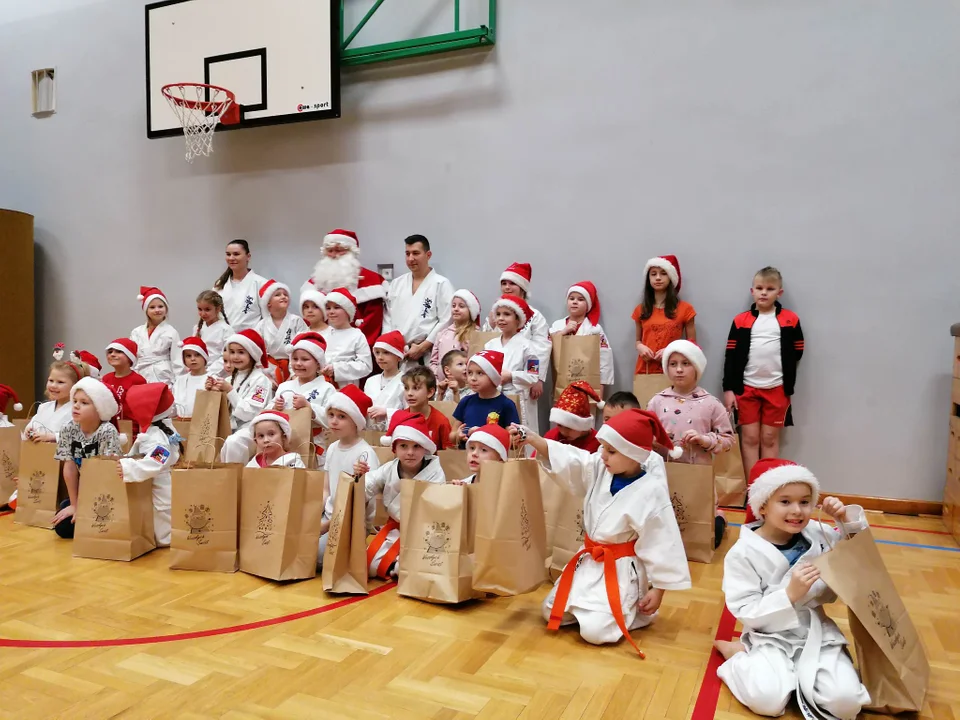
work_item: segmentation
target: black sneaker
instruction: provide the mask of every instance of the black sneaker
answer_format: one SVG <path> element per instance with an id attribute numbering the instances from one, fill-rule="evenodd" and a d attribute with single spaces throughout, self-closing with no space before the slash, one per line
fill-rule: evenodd
<path id="1" fill-rule="evenodd" d="M 717 549 L 723 541 L 724 534 L 727 527 L 727 522 L 725 518 L 720 516 L 715 516 L 715 528 L 714 549 Z"/>

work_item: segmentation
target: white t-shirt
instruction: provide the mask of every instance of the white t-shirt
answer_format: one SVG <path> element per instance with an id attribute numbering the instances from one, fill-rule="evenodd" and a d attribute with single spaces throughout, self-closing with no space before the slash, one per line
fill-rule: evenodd
<path id="1" fill-rule="evenodd" d="M 372 472 L 379 467 L 379 461 L 371 446 L 361 438 L 356 444 L 349 448 L 341 449 L 339 441 L 332 443 L 323 456 L 325 467 L 329 481 L 330 494 L 327 499 L 324 511 L 324 519 L 329 520 L 332 516 L 340 473 L 345 472 L 353 476 L 354 465 L 361 455 L 366 454 L 365 461 Z"/>
<path id="2" fill-rule="evenodd" d="M 783 375 L 781 349 L 781 329 L 775 312 L 758 314 L 751 331 L 751 343 L 744 375 L 744 385 L 760 389 L 774 388 L 783 384 Z"/>

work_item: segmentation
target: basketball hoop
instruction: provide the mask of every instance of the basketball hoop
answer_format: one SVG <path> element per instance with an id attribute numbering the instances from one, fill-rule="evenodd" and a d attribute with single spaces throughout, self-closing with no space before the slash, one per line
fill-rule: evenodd
<path id="1" fill-rule="evenodd" d="M 225 125 L 237 124 L 240 120 L 240 107 L 237 103 L 234 93 L 222 87 L 197 83 L 174 83 L 163 87 L 162 92 L 183 127 L 186 144 L 186 159 L 189 163 L 198 155 L 208 156 L 212 151 L 213 136 L 217 125 L 221 122 Z"/>

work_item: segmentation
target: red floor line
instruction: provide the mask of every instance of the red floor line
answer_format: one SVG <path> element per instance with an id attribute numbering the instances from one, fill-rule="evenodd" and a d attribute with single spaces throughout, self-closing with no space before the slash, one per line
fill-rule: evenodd
<path id="1" fill-rule="evenodd" d="M 717 675 L 717 670 L 724 661 L 722 656 L 715 649 L 711 649 L 711 653 L 692 714 L 691 720 L 712 720 L 715 715 L 720 691 L 721 681 Z M 715 638 L 716 640 L 729 641 L 733 639 L 736 620 L 724 605 Z"/>
<path id="2" fill-rule="evenodd" d="M 358 595 L 349 597 L 330 604 L 308 610 L 260 621 L 225 627 L 169 635 L 99 640 L 27 640 L 0 638 L 0 647 L 27 648 L 94 648 L 152 644 L 195 639 L 235 633 L 281 624 L 325 613 L 351 605 L 386 592 L 395 587 L 396 583 L 391 582 L 374 589 L 367 595 Z"/>

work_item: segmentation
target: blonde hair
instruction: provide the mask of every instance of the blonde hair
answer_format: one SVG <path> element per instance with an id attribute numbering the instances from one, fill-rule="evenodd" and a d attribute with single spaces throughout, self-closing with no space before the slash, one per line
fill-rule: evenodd
<path id="1" fill-rule="evenodd" d="M 85 363 L 81 362 L 77 363 L 62 360 L 53 362 L 49 369 L 50 374 L 55 371 L 60 372 L 70 377 L 75 377 L 74 384 L 84 377 L 89 376 L 89 366 Z"/>

